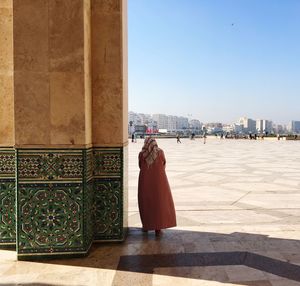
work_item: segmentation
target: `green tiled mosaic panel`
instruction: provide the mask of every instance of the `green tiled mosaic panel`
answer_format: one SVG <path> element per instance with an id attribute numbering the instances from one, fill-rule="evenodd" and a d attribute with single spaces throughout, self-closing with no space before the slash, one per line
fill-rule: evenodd
<path id="1" fill-rule="evenodd" d="M 13 245 L 15 244 L 16 237 L 15 228 L 16 227 L 15 220 L 15 150 L 12 148 L 0 148 L 0 246 Z"/>
<path id="2" fill-rule="evenodd" d="M 93 171 L 94 177 L 101 177 L 105 178 L 114 177 L 120 177 L 122 173 L 122 166 L 123 162 L 122 153 L 122 149 L 120 148 L 95 148 L 93 152 Z"/>
<path id="3" fill-rule="evenodd" d="M 0 179 L 0 245 L 15 244 L 16 239 L 15 226 L 16 228 L 15 221 L 15 180 L 11 179 Z"/>
<path id="4" fill-rule="evenodd" d="M 85 189 L 84 170 L 85 154 L 84 150 L 63 150 L 47 149 L 45 150 L 18 150 L 17 155 L 18 188 L 17 197 L 17 244 L 19 257 L 42 255 L 51 255 L 59 253 L 85 253 L 86 249 L 86 240 L 84 234 L 85 222 L 84 197 Z"/>
<path id="5" fill-rule="evenodd" d="M 43 184 L 18 184 L 18 228 L 17 237 L 19 254 L 42 253 L 65 252 L 81 251 L 85 249 L 84 245 L 83 228 L 83 189 L 82 184 L 76 183 L 53 184 L 49 183 Z"/>
<path id="6" fill-rule="evenodd" d="M 123 162 L 123 155 L 122 148 L 93 148 L 93 165 L 94 185 L 95 207 L 94 205 L 95 213 L 95 240 L 122 240 L 124 236 L 123 223 L 123 186 L 122 182 Z"/>
<path id="7" fill-rule="evenodd" d="M 17 208 L 17 240 L 18 258 L 23 259 L 55 255 L 85 254 L 94 240 L 124 240 L 123 215 L 123 155 L 122 148 L 91 148 L 89 149 L 64 150 L 48 149 L 38 150 L 18 149 L 17 154 L 17 171 L 18 175 Z"/>
<path id="8" fill-rule="evenodd" d="M 69 152 L 67 151 L 61 152 L 48 150 L 42 151 L 34 151 L 18 151 L 18 177 L 20 181 L 29 180 L 33 181 L 56 180 L 66 181 L 73 180 L 81 180 L 83 173 L 83 162 L 82 151 Z"/>
<path id="9" fill-rule="evenodd" d="M 123 240 L 123 204 L 122 181 L 119 179 L 94 179 L 95 211 L 95 240 Z"/>

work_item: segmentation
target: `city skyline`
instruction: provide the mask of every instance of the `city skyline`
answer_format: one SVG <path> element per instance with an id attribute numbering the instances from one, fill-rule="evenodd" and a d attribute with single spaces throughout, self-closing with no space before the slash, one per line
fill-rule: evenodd
<path id="1" fill-rule="evenodd" d="M 259 118 L 251 117 L 252 116 L 243 115 L 239 114 L 234 120 L 229 122 L 225 121 L 219 121 L 215 120 L 209 121 L 205 121 L 200 118 L 197 118 L 193 116 L 193 114 L 182 115 L 176 114 L 162 113 L 164 112 L 158 113 L 151 112 L 149 113 L 139 112 L 131 110 L 129 110 L 128 112 L 128 116 L 131 113 L 147 115 L 151 116 L 160 114 L 162 115 L 180 117 L 186 118 L 189 120 L 198 120 L 202 123 L 205 124 L 210 123 L 214 123 L 231 124 L 236 123 L 242 118 L 246 118 L 256 120 L 267 120 L 272 122 L 277 125 L 281 125 L 286 126 L 290 124 L 294 121 L 300 121 L 300 116 L 299 114 L 298 118 L 294 118 L 287 121 L 287 123 L 283 123 L 281 122 L 275 121 L 271 118 L 268 118 L 264 116 Z"/>
<path id="2" fill-rule="evenodd" d="M 300 2 L 292 0 L 282 1 L 271 0 L 261 1 L 256 0 L 234 1 L 230 0 L 222 1 L 196 0 L 182 1 L 160 1 L 130 0 L 128 9 L 129 17 L 129 109 L 147 113 L 179 114 L 184 117 L 191 113 L 194 118 L 207 121 L 233 122 L 241 113 L 248 114 L 250 118 L 269 118 L 276 122 L 286 124 L 299 116 L 300 98 L 298 94 L 300 89 L 300 59 L 298 55 L 300 44 L 297 30 L 300 25 L 298 14 L 300 10 Z"/>
<path id="3" fill-rule="evenodd" d="M 136 131 L 143 133 L 154 133 L 159 131 L 157 130 L 164 130 L 167 132 L 171 132 L 194 130 L 202 130 L 202 126 L 206 128 L 210 134 L 220 133 L 248 134 L 252 133 L 253 134 L 283 134 L 289 132 L 292 134 L 300 134 L 300 120 L 292 120 L 287 125 L 276 123 L 269 119 L 255 118 L 257 119 L 250 118 L 246 116 L 241 116 L 235 121 L 230 123 L 218 122 L 215 121 L 211 122 L 203 122 L 197 119 L 174 115 L 160 113 L 158 114 L 149 114 L 139 113 L 132 111 L 128 111 L 128 130 L 130 135 Z"/>

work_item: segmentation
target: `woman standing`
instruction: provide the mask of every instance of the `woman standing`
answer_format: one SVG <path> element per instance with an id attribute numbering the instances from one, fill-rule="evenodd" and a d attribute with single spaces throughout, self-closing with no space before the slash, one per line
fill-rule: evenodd
<path id="1" fill-rule="evenodd" d="M 166 174 L 165 169 L 166 162 L 163 150 L 159 149 L 155 139 L 150 137 L 145 139 L 143 148 L 139 155 L 139 164 L 140 170 L 138 186 L 138 200 L 141 220 L 143 227 L 143 231 L 154 230 L 158 236 L 161 229 L 172 227 L 176 226 L 176 218 L 174 205 L 170 188 Z"/>

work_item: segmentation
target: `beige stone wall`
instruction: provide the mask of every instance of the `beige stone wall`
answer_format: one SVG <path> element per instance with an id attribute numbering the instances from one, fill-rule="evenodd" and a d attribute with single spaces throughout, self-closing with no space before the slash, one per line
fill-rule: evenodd
<path id="1" fill-rule="evenodd" d="M 127 114 L 123 114 L 127 107 L 127 51 L 125 38 L 127 31 L 127 26 L 125 26 L 127 14 L 124 8 L 126 5 L 126 0 L 112 0 L 108 1 L 98 0 L 92 0 L 92 85 L 93 107 L 93 144 L 101 146 L 123 146 L 127 141 L 127 124 L 125 128 L 127 120 Z"/>
<path id="2" fill-rule="evenodd" d="M 89 111 L 91 107 L 90 77 L 89 50 L 90 32 L 85 33 L 85 29 L 89 30 L 90 17 L 88 11 L 89 0 L 38 1 L 34 0 L 14 0 L 13 10 L 14 18 L 14 43 L 15 81 L 14 85 L 15 91 L 15 114 L 16 146 L 23 146 L 39 145 L 44 147 L 51 146 L 65 146 L 75 147 L 91 143 L 91 122 Z"/>
<path id="3" fill-rule="evenodd" d="M 0 146 L 14 146 L 14 107 L 13 84 L 13 29 L 12 6 L 12 0 L 1 0 L 0 3 Z"/>
<path id="4" fill-rule="evenodd" d="M 92 143 L 96 146 L 122 146 L 127 143 L 127 0 L 0 0 L 1 25 L 0 52 L 0 144 L 11 145 L 15 143 L 17 147 L 82 147 Z"/>

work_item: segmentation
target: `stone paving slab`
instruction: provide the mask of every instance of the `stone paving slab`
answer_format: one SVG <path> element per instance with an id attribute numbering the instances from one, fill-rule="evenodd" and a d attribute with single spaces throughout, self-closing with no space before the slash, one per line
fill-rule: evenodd
<path id="1" fill-rule="evenodd" d="M 277 141 L 223 140 L 208 138 L 206 145 L 201 139 L 194 140 L 182 139 L 182 144 L 177 144 L 175 139 L 158 140 L 159 146 L 165 151 L 167 162 L 167 172 L 176 207 L 178 227 L 166 230 L 158 238 L 151 232 L 142 234 L 137 202 L 138 165 L 137 156 L 143 145 L 143 140 L 129 144 L 129 234 L 125 243 L 108 243 L 93 245 L 90 253 L 86 258 L 55 260 L 49 260 L 42 262 L 17 262 L 15 252 L 0 249 L 0 285 L 99 285 L 103 286 L 116 285 L 141 285 L 145 286 L 160 285 L 185 285 L 217 286 L 224 285 L 289 286 L 300 285 L 299 277 L 300 257 L 300 175 L 300 141 Z M 218 261 L 223 265 L 205 266 L 214 261 Z M 261 261 L 270 261 L 269 265 L 260 265 Z M 151 273 L 148 273 L 150 265 L 145 264 L 147 260 L 151 262 Z M 163 268 L 160 259 L 164 259 L 165 264 Z M 194 259 L 186 259 L 186 254 Z M 234 263 L 240 265 L 230 265 L 230 261 Z M 187 268 L 186 263 L 192 265 Z M 286 273 L 281 271 L 286 268 Z"/>

